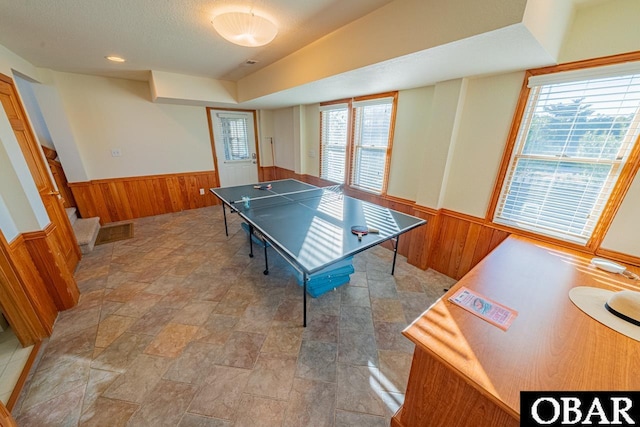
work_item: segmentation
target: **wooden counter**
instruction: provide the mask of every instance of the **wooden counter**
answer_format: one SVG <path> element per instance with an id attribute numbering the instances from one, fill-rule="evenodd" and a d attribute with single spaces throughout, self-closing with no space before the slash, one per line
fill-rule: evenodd
<path id="1" fill-rule="evenodd" d="M 391 425 L 398 427 L 437 426 L 519 426 L 519 391 L 536 390 L 640 390 L 640 343 L 618 333 L 592 319 L 573 305 L 568 296 L 570 288 L 577 286 L 640 290 L 640 283 L 597 269 L 589 264 L 592 257 L 512 235 L 466 275 L 438 302 L 408 327 L 403 334 L 416 344 L 404 404 L 392 419 Z M 518 315 L 508 330 L 503 331 L 446 300 L 460 287 L 464 286 L 517 311 Z"/>

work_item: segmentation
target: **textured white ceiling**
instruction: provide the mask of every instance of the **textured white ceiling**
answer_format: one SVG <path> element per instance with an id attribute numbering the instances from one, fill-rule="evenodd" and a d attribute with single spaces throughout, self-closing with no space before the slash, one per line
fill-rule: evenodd
<path id="1" fill-rule="evenodd" d="M 385 16 L 381 23 L 356 34 L 364 52 L 371 57 L 371 61 L 361 61 L 350 68 L 309 81 L 244 98 L 234 105 L 255 108 L 273 108 L 378 92 L 422 86 L 455 78 L 525 69 L 554 63 L 554 56 L 540 44 L 540 39 L 527 27 L 515 20 L 513 26 L 491 28 L 485 33 L 472 31 L 478 22 L 503 14 L 519 13 L 519 5 L 547 10 L 551 15 L 566 2 L 582 7 L 607 0 L 273 0 L 0 0 L 0 44 L 37 66 L 62 71 L 143 80 L 149 80 L 150 70 L 242 82 L 253 77 L 269 80 L 268 66 L 329 40 L 349 26 L 360 28 L 373 15 Z M 271 18 L 279 26 L 279 34 L 271 44 L 257 48 L 240 47 L 227 42 L 215 32 L 210 21 L 216 14 L 235 6 L 241 6 Z M 462 36 L 454 42 L 443 42 L 430 48 L 420 48 L 414 43 L 415 33 L 425 34 L 421 29 L 403 26 L 394 12 L 423 8 L 432 20 L 431 32 L 435 34 L 453 29 Z M 379 33 L 385 34 L 384 42 L 393 44 L 394 57 L 375 56 L 386 46 L 375 47 L 365 44 Z M 216 105 L 212 99 L 187 100 L 175 98 L 162 101 L 198 105 Z M 123 64 L 114 64 L 104 59 L 108 55 L 120 55 L 128 60 Z M 457 12 L 447 20 L 438 20 L 438 14 L 449 8 Z M 244 65 L 248 59 L 258 60 L 255 66 Z M 387 22 L 400 23 L 395 29 L 387 26 Z M 340 61 L 350 64 L 352 58 L 344 57 Z"/>
<path id="2" fill-rule="evenodd" d="M 0 0 L 0 44 L 39 67 L 63 71 L 147 80 L 148 70 L 158 70 L 228 80 L 236 80 L 289 54 L 346 24 L 392 1 L 387 0 Z M 217 12 L 237 5 L 247 10 L 253 6 L 255 12 L 271 17 L 279 28 L 279 34 L 270 45 L 257 48 L 236 46 L 219 37 L 210 22 Z M 111 64 L 103 58 L 108 55 L 118 55 L 128 59 L 124 65 Z M 243 64 L 251 58 L 259 63 L 251 67 Z"/>

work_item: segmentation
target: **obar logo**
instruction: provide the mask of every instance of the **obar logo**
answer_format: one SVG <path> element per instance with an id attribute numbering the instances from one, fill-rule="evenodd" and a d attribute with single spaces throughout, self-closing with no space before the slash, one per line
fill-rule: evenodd
<path id="1" fill-rule="evenodd" d="M 520 408 L 521 426 L 636 426 L 640 421 L 640 392 L 521 392 L 521 403 Z"/>

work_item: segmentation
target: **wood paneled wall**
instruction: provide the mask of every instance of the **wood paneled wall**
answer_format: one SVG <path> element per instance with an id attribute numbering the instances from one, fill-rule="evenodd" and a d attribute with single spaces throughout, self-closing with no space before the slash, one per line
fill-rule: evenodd
<path id="1" fill-rule="evenodd" d="M 218 187 L 218 181 L 215 171 L 198 172 L 95 180 L 87 182 L 70 183 L 80 216 L 86 218 L 98 216 L 102 224 L 142 217 L 162 214 L 213 205 L 218 203 L 216 197 L 209 192 L 209 188 Z M 200 195 L 200 189 L 204 189 L 205 195 Z"/>
<path id="2" fill-rule="evenodd" d="M 346 194 L 425 219 L 428 223 L 400 237 L 399 253 L 407 257 L 409 263 L 423 269 L 431 268 L 455 279 L 461 278 L 506 238 L 511 232 L 484 219 L 444 209 L 437 210 L 418 205 L 409 200 L 388 196 L 381 196 L 347 187 Z M 70 184 L 77 202 L 81 217 L 100 216 L 101 222 L 105 223 L 219 204 L 217 200 L 207 189 L 219 186 L 214 171 L 103 180 Z M 319 186 L 326 186 L 334 183 L 313 176 L 300 174 L 278 167 L 260 167 L 259 174 L 262 181 L 268 181 L 291 178 Z M 601 249 L 596 254 L 639 266 L 639 258 Z M 199 188 L 204 188 L 206 194 L 200 197 Z"/>
<path id="3" fill-rule="evenodd" d="M 61 311 L 69 309 L 75 306 L 79 300 L 80 293 L 77 284 L 73 275 L 74 270 L 70 270 L 63 254 L 60 249 L 60 244 L 56 241 L 55 224 L 51 223 L 46 227 L 40 231 L 22 233 L 20 237 L 24 239 L 28 250 L 34 265 L 45 283 L 49 294 L 52 298 L 58 310 Z"/>
<path id="4" fill-rule="evenodd" d="M 429 260 L 429 267 L 441 272 L 452 278 L 460 279 L 488 254 L 500 243 L 509 236 L 508 232 L 496 229 L 485 223 L 483 219 L 478 218 L 443 209 L 438 211 L 439 218 L 438 228 L 432 243 L 433 246 Z"/>
<path id="5" fill-rule="evenodd" d="M 0 230 L 0 305 L 17 337 L 23 346 L 31 345 L 49 336 L 52 332 L 54 323 L 58 313 L 56 306 L 41 276 L 32 259 L 24 239 L 20 235 L 10 243 L 9 245 Z"/>

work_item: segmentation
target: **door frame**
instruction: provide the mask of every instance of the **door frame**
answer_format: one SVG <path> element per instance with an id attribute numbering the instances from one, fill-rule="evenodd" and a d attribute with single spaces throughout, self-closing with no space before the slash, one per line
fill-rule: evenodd
<path id="1" fill-rule="evenodd" d="M 81 252 L 74 232 L 49 168 L 45 161 L 45 157 L 41 146 L 37 140 L 16 86 L 11 77 L 0 73 L 0 80 L 9 88 L 8 99 L 13 110 L 7 111 L 5 107 L 2 113 L 7 115 L 22 155 L 25 161 L 48 216 L 49 223 L 44 229 L 20 234 L 36 269 L 47 287 L 48 292 L 60 312 L 73 307 L 78 303 L 80 293 L 73 274 L 81 257 Z M 17 132 L 22 132 L 25 138 L 20 138 Z"/>
<path id="2" fill-rule="evenodd" d="M 259 181 L 263 181 L 263 173 L 260 158 L 258 126 L 257 115 L 257 110 L 227 108 L 221 107 L 206 107 L 207 120 L 209 129 L 210 142 L 212 151 L 216 180 L 219 186 L 221 185 L 215 143 L 212 120 L 211 117 L 211 110 L 252 113 L 253 114 L 254 136 L 254 141 L 256 156 L 256 166 Z"/>

